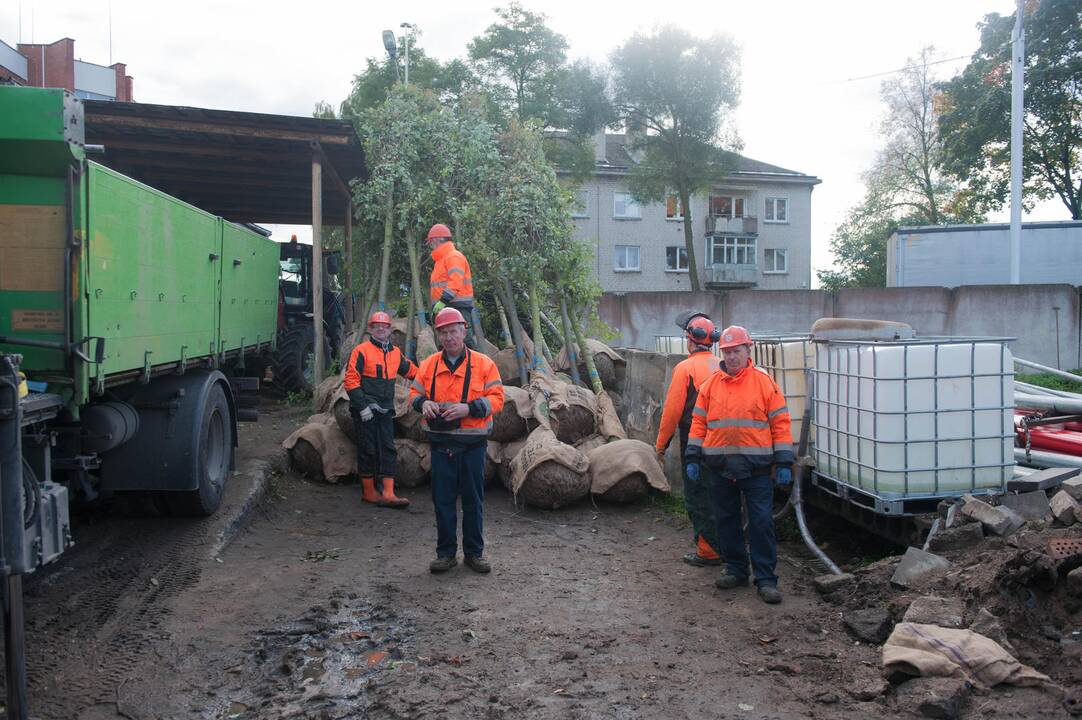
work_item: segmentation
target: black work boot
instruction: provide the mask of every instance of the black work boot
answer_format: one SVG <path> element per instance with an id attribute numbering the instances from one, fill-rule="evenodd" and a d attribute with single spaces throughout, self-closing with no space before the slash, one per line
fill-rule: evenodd
<path id="1" fill-rule="evenodd" d="M 455 567 L 458 563 L 456 556 L 449 556 L 447 557 L 438 557 L 433 561 L 430 564 L 429 568 L 431 573 L 443 573 Z"/>
<path id="2" fill-rule="evenodd" d="M 720 566 L 723 561 L 719 558 L 705 558 L 693 551 L 686 554 L 682 557 L 683 562 L 697 567 L 716 566 Z"/>
<path id="3" fill-rule="evenodd" d="M 762 585 L 758 587 L 758 595 L 766 604 L 777 604 L 782 602 L 782 595 L 775 585 Z"/>
<path id="4" fill-rule="evenodd" d="M 724 590 L 733 589 L 746 586 L 748 582 L 748 578 L 733 575 L 728 573 L 724 573 L 715 582 L 716 587 Z"/>
<path id="5" fill-rule="evenodd" d="M 485 574 L 491 572 L 491 567 L 489 563 L 480 556 L 474 556 L 466 555 L 464 558 L 464 564 L 471 569 L 478 573 Z"/>

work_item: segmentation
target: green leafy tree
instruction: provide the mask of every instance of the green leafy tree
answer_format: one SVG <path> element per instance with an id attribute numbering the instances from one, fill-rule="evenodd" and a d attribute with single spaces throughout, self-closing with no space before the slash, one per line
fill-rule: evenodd
<path id="1" fill-rule="evenodd" d="M 1075 0 L 1043 0 L 1027 3 L 1023 21 L 1026 35 L 1023 191 L 1029 205 L 1035 199 L 1059 198 L 1075 220 L 1082 219 L 1082 2 Z M 941 127 L 944 139 L 943 168 L 956 179 L 966 182 L 981 205 L 988 209 L 1002 207 L 1009 198 L 1010 178 L 1011 44 L 1014 16 L 991 13 L 981 23 L 981 44 L 962 73 L 941 86 L 944 94 Z"/>
<path id="2" fill-rule="evenodd" d="M 514 114 L 520 123 L 530 118 L 540 118 L 549 126 L 554 91 L 559 81 L 566 59 L 567 40 L 548 27 L 545 15 L 529 11 L 515 1 L 505 8 L 495 9 L 500 21 L 490 25 L 482 35 L 475 38 L 468 44 L 468 53 L 471 60 L 491 83 L 490 90 L 495 98 L 504 106 L 509 115 Z"/>
<path id="3" fill-rule="evenodd" d="M 674 194 L 684 210 L 684 235 L 692 290 L 699 291 L 699 277 L 690 200 L 693 195 L 709 190 L 732 170 L 733 155 L 723 145 L 736 146 L 732 133 L 727 132 L 731 113 L 738 103 L 740 88 L 739 50 L 731 38 L 720 34 L 700 40 L 680 28 L 665 26 L 651 35 L 636 34 L 612 55 L 615 109 L 629 129 L 642 129 L 630 138 L 631 151 L 639 157 L 630 177 L 630 191 L 641 202 L 659 202 Z"/>

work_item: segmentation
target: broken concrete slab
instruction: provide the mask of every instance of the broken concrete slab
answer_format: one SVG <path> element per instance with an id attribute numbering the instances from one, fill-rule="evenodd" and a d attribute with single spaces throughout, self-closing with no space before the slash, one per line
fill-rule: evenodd
<path id="1" fill-rule="evenodd" d="M 1075 476 L 1075 477 L 1065 480 L 1061 486 L 1061 490 L 1066 492 L 1076 500 L 1082 501 L 1082 477 Z M 1076 473 L 1079 469 L 1075 469 Z"/>
<path id="2" fill-rule="evenodd" d="M 844 573 L 840 575 L 836 575 L 831 573 L 815 577 L 812 582 L 816 590 L 821 594 L 826 595 L 851 586 L 855 581 L 855 576 L 849 573 Z"/>
<path id="3" fill-rule="evenodd" d="M 997 617 L 984 608 L 981 608 L 972 622 L 969 627 L 970 630 L 993 640 L 1010 653 L 1014 654 L 1014 649 Z"/>
<path id="4" fill-rule="evenodd" d="M 924 717 L 951 720 L 959 717 L 972 687 L 967 681 L 950 678 L 931 678 L 919 677 L 901 684 L 897 689 L 895 698 L 899 709 L 908 709 Z"/>
<path id="5" fill-rule="evenodd" d="M 1028 492 L 1043 491 L 1059 487 L 1071 478 L 1075 478 L 1082 484 L 1082 478 L 1077 478 L 1081 468 L 1049 468 L 1031 474 L 1022 478 L 1008 480 L 1007 491 L 1023 493 Z M 1082 493 L 1082 486 L 1078 489 Z"/>
<path id="6" fill-rule="evenodd" d="M 934 535 L 929 542 L 929 550 L 937 553 L 956 551 L 971 547 L 980 543 L 984 540 L 983 526 L 979 523 L 975 522 L 955 526 L 942 530 Z"/>
<path id="7" fill-rule="evenodd" d="M 931 573 L 949 568 L 951 564 L 948 560 L 940 556 L 913 547 L 909 547 L 891 578 L 890 584 L 901 587 L 908 587 L 922 577 Z"/>
<path id="8" fill-rule="evenodd" d="M 948 628 L 964 628 L 963 618 L 964 608 L 960 598 L 945 598 L 933 596 L 921 596 L 912 601 L 903 618 L 905 622 L 927 624 Z"/>
<path id="9" fill-rule="evenodd" d="M 848 613 L 842 617 L 843 625 L 859 640 L 878 645 L 883 643 L 890 635 L 893 625 L 893 621 L 889 612 L 883 608 L 869 608 Z"/>
<path id="10" fill-rule="evenodd" d="M 963 515 L 971 518 L 981 523 L 987 531 L 995 535 L 1004 536 L 1008 535 L 1016 530 L 1024 524 L 1024 520 L 1016 513 L 1008 508 L 995 507 L 968 494 L 963 496 L 963 504 L 959 512 Z"/>
<path id="11" fill-rule="evenodd" d="M 1055 520 L 1061 524 L 1069 526 L 1075 523 L 1076 518 L 1075 513 L 1079 505 L 1078 501 L 1065 490 L 1060 490 L 1053 497 L 1050 503 L 1051 512 Z"/>
<path id="12" fill-rule="evenodd" d="M 1026 520 L 1047 520 L 1051 514 L 1048 498 L 1043 490 L 1016 494 L 1008 494 L 1001 497 L 1001 506 L 1009 508 L 1017 513 Z"/>

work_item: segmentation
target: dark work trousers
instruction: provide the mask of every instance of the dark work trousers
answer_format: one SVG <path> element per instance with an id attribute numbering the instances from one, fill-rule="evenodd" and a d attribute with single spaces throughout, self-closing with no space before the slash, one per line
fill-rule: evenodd
<path id="1" fill-rule="evenodd" d="M 719 544 L 717 550 L 724 560 L 727 573 L 742 578 L 749 577 L 748 549 L 756 586 L 776 586 L 778 578 L 775 573 L 777 552 L 773 516 L 773 482 L 769 474 L 735 480 L 729 479 L 704 465 L 700 467 L 713 492 Z M 741 495 L 745 502 L 748 518 L 748 548 L 746 548 L 741 509 Z"/>
<path id="2" fill-rule="evenodd" d="M 687 463 L 682 460 L 681 465 L 685 508 L 692 525 L 693 533 L 693 543 L 697 543 L 700 534 L 715 552 L 720 552 L 719 548 L 713 498 L 709 481 L 705 473 L 700 472 L 700 479 L 696 481 L 689 478 L 686 471 Z M 681 460 L 685 457 L 689 431 L 681 427 L 679 431 Z"/>
<path id="3" fill-rule="evenodd" d="M 487 440 L 470 446 L 455 446 L 433 445 L 431 455 L 431 486 L 437 524 L 437 557 L 454 557 L 457 553 L 457 499 L 461 496 L 462 516 L 462 546 L 466 556 L 482 557 L 484 548 L 483 529 L 484 474 Z"/>
<path id="4" fill-rule="evenodd" d="M 358 462 L 358 475 L 362 477 L 381 476 L 393 477 L 397 468 L 397 456 L 393 434 L 393 412 L 375 413 L 371 421 L 365 422 L 360 419 L 359 412 L 351 410 L 357 438 Z"/>

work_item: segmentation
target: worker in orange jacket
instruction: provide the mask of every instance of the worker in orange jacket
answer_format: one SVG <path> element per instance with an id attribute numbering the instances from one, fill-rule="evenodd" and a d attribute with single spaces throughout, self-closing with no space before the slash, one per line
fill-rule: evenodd
<path id="1" fill-rule="evenodd" d="M 358 473 L 361 479 L 363 501 L 381 506 L 401 509 L 409 505 L 409 499 L 397 497 L 394 492 L 394 477 L 397 466 L 397 456 L 393 434 L 394 400 L 396 376 L 414 379 L 418 369 L 390 342 L 391 318 L 385 311 L 372 313 L 367 326 L 369 338 L 353 348 L 345 369 L 344 388 L 348 395 L 355 430 L 358 456 Z"/>
<path id="2" fill-rule="evenodd" d="M 772 474 L 779 485 L 789 485 L 792 481 L 793 454 L 790 418 L 784 397 L 773 379 L 750 360 L 750 352 L 753 342 L 744 327 L 732 326 L 722 331 L 719 345 L 723 354 L 722 372 L 716 373 L 701 386 L 694 409 L 685 460 L 687 474 L 694 478 L 701 475 L 713 488 L 718 537 L 726 569 L 715 584 L 720 590 L 746 586 L 749 576 L 749 564 L 741 513 L 741 497 L 746 505 L 751 566 L 760 598 L 771 605 L 782 601 L 777 587 Z"/>
<path id="3" fill-rule="evenodd" d="M 449 307 L 438 312 L 434 324 L 442 350 L 423 360 L 410 389 L 410 398 L 414 408 L 422 414 L 422 426 L 431 444 L 431 485 L 437 523 L 437 558 L 429 565 L 432 573 L 446 572 L 457 564 L 457 500 L 461 497 L 462 515 L 462 543 L 465 564 L 476 572 L 487 573 L 492 569 L 484 557 L 483 522 L 484 474 L 487 440 L 492 431 L 494 417 L 504 407 L 503 385 L 496 365 L 488 356 L 465 347 L 466 330 L 464 317 L 457 309 Z"/>
<path id="4" fill-rule="evenodd" d="M 680 458 L 686 453 L 693 411 L 700 386 L 712 375 L 720 370 L 720 361 L 711 351 L 712 345 L 718 341 L 719 333 L 710 319 L 702 314 L 695 314 L 684 326 L 688 356 L 674 367 L 664 404 L 655 448 L 659 462 L 664 468 L 664 456 L 674 434 L 679 428 Z M 722 562 L 716 550 L 718 546 L 710 488 L 699 479 L 693 480 L 683 471 L 684 505 L 692 524 L 696 550 L 683 555 L 683 561 L 694 566 L 718 566 Z M 681 468 L 687 468 L 682 461 Z"/>
<path id="5" fill-rule="evenodd" d="M 430 275 L 430 299 L 434 315 L 445 307 L 456 308 L 466 320 L 467 338 L 466 342 L 469 347 L 475 347 L 472 325 L 472 316 L 474 308 L 473 281 L 470 266 L 465 256 L 454 246 L 450 229 L 441 222 L 432 226 L 427 235 L 425 241 L 429 248 L 434 265 Z"/>

